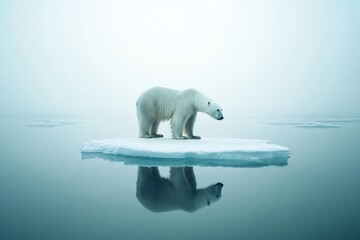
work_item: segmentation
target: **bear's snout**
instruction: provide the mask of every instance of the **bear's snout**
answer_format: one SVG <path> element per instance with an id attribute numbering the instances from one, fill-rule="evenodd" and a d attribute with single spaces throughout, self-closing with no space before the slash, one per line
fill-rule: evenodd
<path id="1" fill-rule="evenodd" d="M 215 113 L 215 117 L 214 115 L 215 119 L 219 120 L 223 120 L 224 118 L 222 113 L 223 112 L 218 109 Z"/>
<path id="2" fill-rule="evenodd" d="M 216 119 L 219 120 L 223 120 L 224 118 L 222 115 L 221 116 L 217 116 Z"/>
<path id="3" fill-rule="evenodd" d="M 219 182 L 216 184 L 215 185 L 215 193 L 217 198 L 221 197 L 221 193 L 223 186 L 223 184 Z"/>

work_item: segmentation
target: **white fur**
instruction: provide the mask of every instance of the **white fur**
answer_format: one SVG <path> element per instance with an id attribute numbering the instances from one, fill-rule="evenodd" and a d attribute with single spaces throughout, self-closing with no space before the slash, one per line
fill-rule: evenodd
<path id="1" fill-rule="evenodd" d="M 222 108 L 216 103 L 206 96 L 194 89 L 189 89 L 182 91 L 159 87 L 153 87 L 141 94 L 137 101 L 137 112 L 139 128 L 139 137 L 145 138 L 162 137 L 164 136 L 157 133 L 158 128 L 161 121 L 171 120 L 171 126 L 173 138 L 178 139 L 182 139 L 191 138 L 200 139 L 200 137 L 193 134 L 193 128 L 196 118 L 198 112 L 203 112 L 216 119 L 221 120 L 223 119 Z M 183 136 L 183 131 L 187 136 Z"/>
<path id="2" fill-rule="evenodd" d="M 170 178 L 164 178 L 160 176 L 158 167 L 138 167 L 137 188 L 136 194 L 137 198 L 144 207 L 154 212 L 159 212 L 170 211 L 180 209 L 189 212 L 193 212 L 214 202 L 218 201 L 221 197 L 221 193 L 223 185 L 222 183 L 217 183 L 201 189 L 197 189 L 196 179 L 192 167 L 174 167 L 170 169 Z"/>

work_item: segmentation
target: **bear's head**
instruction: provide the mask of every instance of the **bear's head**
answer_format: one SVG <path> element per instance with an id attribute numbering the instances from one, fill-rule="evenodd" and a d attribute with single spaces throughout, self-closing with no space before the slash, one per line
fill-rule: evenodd
<path id="1" fill-rule="evenodd" d="M 218 120 L 220 120 L 224 119 L 222 112 L 222 109 L 220 105 L 210 100 L 208 100 L 206 106 L 206 108 L 204 112 L 208 114 L 210 116 Z"/>
<path id="2" fill-rule="evenodd" d="M 209 205 L 214 202 L 218 201 L 221 197 L 221 193 L 223 185 L 223 184 L 219 182 L 217 183 L 212 185 L 206 188 L 207 205 Z"/>

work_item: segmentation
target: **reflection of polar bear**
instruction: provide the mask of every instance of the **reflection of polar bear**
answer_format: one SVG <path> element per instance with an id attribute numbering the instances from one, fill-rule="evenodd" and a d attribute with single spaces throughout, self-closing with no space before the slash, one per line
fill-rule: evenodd
<path id="1" fill-rule="evenodd" d="M 174 167 L 170 169 L 170 178 L 162 178 L 159 173 L 158 167 L 139 167 L 138 172 L 136 196 L 142 205 L 149 210 L 155 212 L 162 212 L 180 209 L 189 212 L 193 212 L 214 202 L 218 201 L 221 197 L 221 192 L 223 185 L 222 183 L 217 183 L 202 189 L 197 189 L 195 176 L 192 167 Z"/>
<path id="2" fill-rule="evenodd" d="M 137 100 L 137 112 L 139 127 L 139 136 L 143 138 L 163 137 L 163 135 L 157 133 L 160 121 L 163 121 L 171 119 L 171 127 L 174 139 L 184 139 L 189 138 L 198 139 L 201 137 L 193 135 L 193 128 L 196 118 L 197 112 L 203 112 L 218 120 L 222 120 L 223 118 L 221 107 L 210 99 L 195 89 L 188 89 L 183 91 L 179 91 L 166 88 L 154 87 L 144 92 Z M 187 137 L 183 136 L 184 129 Z"/>

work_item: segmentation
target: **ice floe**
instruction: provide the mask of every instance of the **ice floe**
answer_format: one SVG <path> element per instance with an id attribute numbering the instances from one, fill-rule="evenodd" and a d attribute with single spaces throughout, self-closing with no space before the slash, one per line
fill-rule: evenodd
<path id="1" fill-rule="evenodd" d="M 199 140 L 175 140 L 167 138 L 150 139 L 134 138 L 118 138 L 116 139 L 94 140 L 85 142 L 82 148 L 82 156 L 84 159 L 93 158 L 100 158 L 112 161 L 121 161 L 127 164 L 145 166 L 216 166 L 239 167 L 253 167 L 275 165 L 286 165 L 291 151 L 286 147 L 276 145 L 264 140 L 250 139 L 222 138 L 206 138 Z"/>

